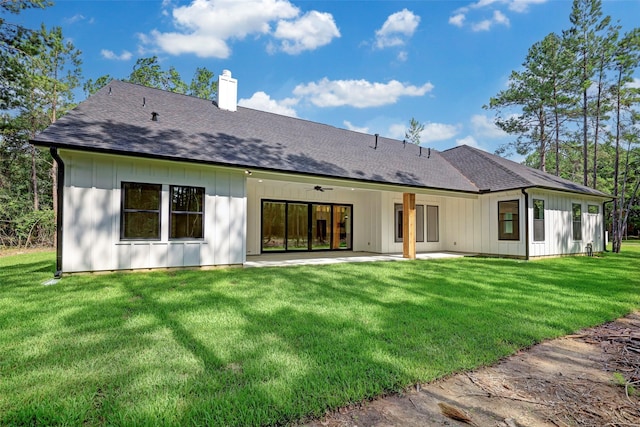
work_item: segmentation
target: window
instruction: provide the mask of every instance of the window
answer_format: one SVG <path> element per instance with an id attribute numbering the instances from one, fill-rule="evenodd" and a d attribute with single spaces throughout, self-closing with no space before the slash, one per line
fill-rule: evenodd
<path id="1" fill-rule="evenodd" d="M 133 183 L 123 182 L 121 194 L 122 201 L 121 226 L 121 239 L 160 239 L 160 222 L 161 184 L 153 184 Z"/>
<path id="2" fill-rule="evenodd" d="M 514 200 L 512 201 L 502 201 L 498 202 L 498 236 L 499 240 L 519 240 L 519 200 Z"/>
<path id="3" fill-rule="evenodd" d="M 403 204 L 395 204 L 395 242 L 403 242 Z"/>
<path id="4" fill-rule="evenodd" d="M 533 241 L 545 241 L 545 233 L 544 210 L 545 212 L 544 204 L 544 200 L 534 199 L 533 202 Z"/>
<path id="5" fill-rule="evenodd" d="M 416 242 L 424 242 L 424 237 L 425 233 L 424 229 L 425 213 L 424 205 L 416 205 Z M 395 216 L 395 242 L 403 242 L 403 204 L 394 204 Z"/>
<path id="6" fill-rule="evenodd" d="M 195 239 L 203 239 L 203 216 L 204 188 L 200 187 L 174 186 L 170 186 L 170 233 L 169 238 L 174 239 L 188 238 Z"/>
<path id="7" fill-rule="evenodd" d="M 427 242 L 439 242 L 439 206 L 427 206 Z"/>
<path id="8" fill-rule="evenodd" d="M 582 208 L 581 204 L 574 203 L 572 206 L 572 224 L 573 240 L 582 240 Z"/>
<path id="9" fill-rule="evenodd" d="M 588 205 L 588 213 L 591 214 L 599 214 L 600 210 L 598 205 Z"/>
<path id="10" fill-rule="evenodd" d="M 424 242 L 425 238 L 424 221 L 424 205 L 416 205 L 416 242 Z"/>

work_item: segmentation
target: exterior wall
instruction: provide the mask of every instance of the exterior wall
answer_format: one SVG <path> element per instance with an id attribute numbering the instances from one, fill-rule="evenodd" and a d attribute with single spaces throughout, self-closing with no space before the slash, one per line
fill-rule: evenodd
<path id="1" fill-rule="evenodd" d="M 207 166 L 108 155 L 88 154 L 80 152 L 61 150 L 60 154 L 65 164 L 63 219 L 63 252 L 62 271 L 69 272 L 241 264 L 245 261 L 246 210 L 245 179 L 243 172 Z M 158 184 L 162 184 L 161 221 L 161 239 L 156 241 L 142 240 L 120 240 L 121 185 L 122 181 Z M 195 240 L 169 240 L 169 185 L 180 185 L 204 187 L 204 238 Z"/>
<path id="2" fill-rule="evenodd" d="M 445 206 L 446 212 L 444 228 L 446 235 L 443 250 L 490 255 L 520 257 L 526 257 L 526 242 L 524 212 L 524 197 L 520 191 L 504 192 L 481 195 L 477 198 L 447 198 Z M 518 241 L 504 240 L 498 240 L 498 201 L 518 200 L 520 209 L 519 222 L 520 237 Z"/>
<path id="3" fill-rule="evenodd" d="M 531 257 L 538 257 L 585 253 L 587 244 L 592 243 L 594 253 L 604 251 L 603 231 L 604 217 L 602 210 L 602 199 L 557 192 L 538 190 L 529 190 L 529 229 L 533 230 L 533 199 L 544 200 L 545 212 L 544 231 L 544 241 L 534 242 L 533 231 L 530 234 L 530 248 L 529 253 Z M 582 206 L 582 240 L 573 240 L 572 227 L 572 206 L 575 202 Z M 599 207 L 599 214 L 588 214 L 588 205 L 595 205 Z"/>

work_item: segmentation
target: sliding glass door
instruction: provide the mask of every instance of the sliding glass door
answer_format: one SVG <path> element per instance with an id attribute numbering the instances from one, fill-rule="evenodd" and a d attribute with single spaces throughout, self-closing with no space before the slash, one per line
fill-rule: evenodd
<path id="1" fill-rule="evenodd" d="M 261 252 L 329 250 L 352 250 L 352 205 L 347 205 L 263 200 L 262 207 Z"/>

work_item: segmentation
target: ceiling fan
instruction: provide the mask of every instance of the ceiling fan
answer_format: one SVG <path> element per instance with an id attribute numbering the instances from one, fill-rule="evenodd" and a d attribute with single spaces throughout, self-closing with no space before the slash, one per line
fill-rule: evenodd
<path id="1" fill-rule="evenodd" d="M 321 185 L 317 185 L 312 188 L 316 191 L 323 192 L 326 190 L 333 190 L 333 188 L 325 187 L 319 186 Z"/>

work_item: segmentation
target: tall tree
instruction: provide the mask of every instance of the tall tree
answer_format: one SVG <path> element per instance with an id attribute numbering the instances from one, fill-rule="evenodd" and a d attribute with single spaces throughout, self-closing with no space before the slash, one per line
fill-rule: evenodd
<path id="1" fill-rule="evenodd" d="M 418 121 L 413 116 L 410 120 L 409 128 L 405 133 L 405 138 L 412 143 L 418 145 L 421 143 L 421 134 L 426 126 Z"/>
<path id="2" fill-rule="evenodd" d="M 612 240 L 614 252 L 619 252 L 622 242 L 624 227 L 624 218 L 623 207 L 625 203 L 627 177 L 629 170 L 629 158 L 627 154 L 622 181 L 620 177 L 620 147 L 625 137 L 624 126 L 624 119 L 625 111 L 628 115 L 631 124 L 626 135 L 629 145 L 626 153 L 630 153 L 630 143 L 638 138 L 637 124 L 638 112 L 633 110 L 633 106 L 640 102 L 639 91 L 629 85 L 633 79 L 633 74 L 640 64 L 640 29 L 636 28 L 626 34 L 618 44 L 615 54 L 615 60 L 616 82 L 612 89 L 615 97 L 615 153 L 613 194 L 615 198 L 612 214 Z M 632 200 L 636 197 L 633 195 Z"/>
<path id="3" fill-rule="evenodd" d="M 508 133 L 517 136 L 516 140 L 501 147 L 497 152 L 504 152 L 512 148 L 522 155 L 527 155 L 533 151 L 537 152 L 538 161 L 536 166 L 545 172 L 547 168 L 547 154 L 553 142 L 556 155 L 555 164 L 558 169 L 559 161 L 560 140 L 564 123 L 575 100 L 571 95 L 571 86 L 573 82 L 569 58 L 565 45 L 558 35 L 551 33 L 540 42 L 534 44 L 529 50 L 521 71 L 513 71 L 510 77 L 508 88 L 498 93 L 485 108 L 496 110 L 495 124 Z"/>
<path id="4" fill-rule="evenodd" d="M 34 53 L 32 45 L 26 42 L 34 30 L 9 21 L 8 16 L 18 14 L 25 9 L 36 8 L 43 8 L 53 4 L 47 0 L 2 0 L 0 4 L 0 65 L 0 110 L 8 110 L 20 104 L 20 99 L 23 94 L 21 90 L 25 86 L 24 60 Z"/>
<path id="5" fill-rule="evenodd" d="M 576 56 L 577 66 L 580 71 L 580 77 L 582 101 L 582 133 L 583 155 L 583 185 L 588 186 L 589 108 L 589 102 L 588 91 L 591 86 L 598 60 L 598 47 L 602 41 L 603 35 L 610 23 L 610 16 L 603 17 L 601 0 L 574 0 L 570 16 L 571 28 L 567 34 L 571 39 Z"/>

